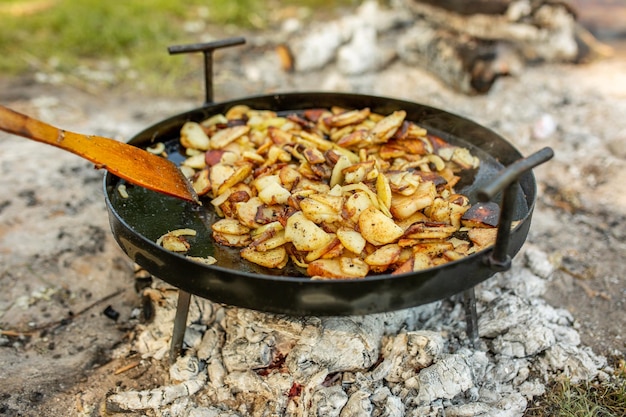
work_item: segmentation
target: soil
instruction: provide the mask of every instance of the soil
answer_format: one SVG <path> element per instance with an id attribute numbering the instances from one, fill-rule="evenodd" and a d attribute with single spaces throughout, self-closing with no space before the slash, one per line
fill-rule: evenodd
<path id="1" fill-rule="evenodd" d="M 102 173 L 74 155 L 18 137 L 0 134 L 0 286 L 0 415 L 15 416 L 54 415 L 106 415 L 102 409 L 106 393 L 114 388 L 152 388 L 168 381 L 167 361 L 142 360 L 129 349 L 136 325 L 141 319 L 142 298 L 136 287 L 134 267 L 113 239 L 109 228 L 101 181 Z M 614 41 L 615 55 L 604 60 L 582 65 L 548 64 L 529 67 L 517 76 L 500 79 L 487 95 L 470 97 L 452 92 L 431 75 L 396 62 L 378 74 L 347 78 L 333 73 L 332 67 L 320 73 L 292 74 L 273 69 L 271 78 L 243 77 L 240 68 L 251 68 L 254 60 L 269 64 L 267 50 L 232 61 L 233 55 L 224 54 L 223 70 L 217 77 L 216 98 L 220 100 L 258 93 L 322 88 L 403 98 L 446 109 L 477 121 L 502 134 L 526 155 L 548 145 L 555 149 L 556 158 L 535 170 L 540 194 L 527 244 L 545 251 L 557 267 L 545 298 L 553 305 L 569 310 L 577 321 L 582 344 L 614 360 L 626 357 L 626 337 L 621 333 L 626 326 L 626 190 L 622 179 L 626 178 L 626 44 Z M 58 84 L 41 83 L 30 76 L 0 79 L 1 103 L 70 130 L 127 139 L 140 130 L 171 115 L 199 106 L 202 86 L 196 99 L 158 97 L 106 88 L 87 88 L 69 81 Z"/>

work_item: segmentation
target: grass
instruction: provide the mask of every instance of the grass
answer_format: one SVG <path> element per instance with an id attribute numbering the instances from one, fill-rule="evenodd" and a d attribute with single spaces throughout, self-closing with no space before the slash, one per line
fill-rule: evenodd
<path id="1" fill-rule="evenodd" d="M 617 371 L 612 380 L 600 383 L 596 382 L 588 382 L 577 384 L 573 384 L 568 381 L 557 381 L 547 388 L 547 392 L 530 407 L 526 410 L 525 417 L 538 417 L 542 416 L 561 417 L 621 417 L 626 416 L 626 372 L 625 363 L 622 358 L 617 367 Z"/>
<path id="2" fill-rule="evenodd" d="M 313 10 L 333 10 L 342 5 L 354 4 L 355 0 L 303 0 L 292 2 L 277 0 L 239 0 L 233 1 L 211 0 L 187 0 L 183 3 L 175 0 L 128 0 L 124 2 L 93 0 L 0 0 L 0 74 L 11 75 L 33 73 L 60 74 L 87 82 L 114 85 L 136 85 L 138 79 L 157 94 L 179 80 L 189 79 L 190 74 L 201 73 L 202 58 L 187 58 L 182 65 L 180 59 L 169 58 L 166 47 L 176 44 L 193 43 L 232 36 L 241 36 L 242 32 L 269 28 L 278 24 L 278 20 L 287 16 L 305 16 Z M 232 33 L 224 37 L 223 31 Z"/>

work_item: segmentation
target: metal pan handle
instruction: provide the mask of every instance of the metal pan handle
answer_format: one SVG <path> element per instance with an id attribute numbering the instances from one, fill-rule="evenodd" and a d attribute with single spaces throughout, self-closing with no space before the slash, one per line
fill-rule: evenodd
<path id="1" fill-rule="evenodd" d="M 516 203 L 516 197 L 515 186 L 522 175 L 537 166 L 551 159 L 554 155 L 554 151 L 550 147 L 546 147 L 529 156 L 519 160 L 508 166 L 502 170 L 494 181 L 478 190 L 477 195 L 478 199 L 484 202 L 492 200 L 499 192 L 503 192 L 501 207 L 496 240 L 494 247 L 490 254 L 486 257 L 485 262 L 492 270 L 499 271 L 504 271 L 509 269 L 511 265 L 511 258 L 508 254 L 509 241 Z"/>
<path id="2" fill-rule="evenodd" d="M 171 55 L 183 53 L 202 52 L 204 56 L 205 84 L 205 104 L 209 104 L 213 103 L 213 52 L 217 49 L 244 44 L 246 39 L 242 37 L 236 37 L 217 41 L 205 43 L 200 43 L 181 45 L 176 45 L 168 47 L 168 51 Z"/>

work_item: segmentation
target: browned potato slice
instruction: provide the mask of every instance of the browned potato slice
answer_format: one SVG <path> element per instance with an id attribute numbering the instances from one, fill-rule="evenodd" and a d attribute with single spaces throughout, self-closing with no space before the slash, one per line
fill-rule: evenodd
<path id="1" fill-rule="evenodd" d="M 240 202 L 235 204 L 235 210 L 237 217 L 243 225 L 253 228 L 258 227 L 258 223 L 256 221 L 256 216 L 259 209 L 264 204 L 259 197 L 251 197 L 248 201 L 244 202 Z"/>
<path id="2" fill-rule="evenodd" d="M 298 251 L 310 251 L 315 250 L 327 244 L 332 238 L 332 236 L 326 232 L 312 221 L 306 218 L 302 212 L 296 212 L 288 218 L 285 228 L 285 238 L 295 246 Z"/>
<path id="3" fill-rule="evenodd" d="M 404 219 L 412 215 L 418 211 L 428 207 L 434 202 L 435 197 L 437 194 L 436 188 L 434 183 L 430 181 L 426 181 L 419 184 L 414 194 L 408 196 L 396 193 L 392 194 L 392 198 L 390 210 L 394 217 L 400 219 Z"/>
<path id="4" fill-rule="evenodd" d="M 405 110 L 395 111 L 395 112 L 379 121 L 371 130 L 371 134 L 375 139 L 375 143 L 382 143 L 386 142 L 393 136 L 396 131 L 402 124 L 406 116 Z"/>
<path id="5" fill-rule="evenodd" d="M 285 267 L 289 259 L 286 250 L 283 245 L 279 247 L 265 251 L 258 251 L 251 247 L 246 247 L 240 251 L 241 256 L 245 259 L 256 264 L 269 268 L 274 268 L 281 269 Z"/>
<path id="6" fill-rule="evenodd" d="M 418 252 L 413 254 L 410 258 L 393 271 L 392 275 L 393 274 L 409 273 L 430 268 L 432 264 L 431 258 L 426 254 Z"/>
<path id="7" fill-rule="evenodd" d="M 378 175 L 378 171 L 376 169 L 374 160 L 369 160 L 350 165 L 342 170 L 344 178 L 344 182 L 347 184 L 353 184 L 360 183 L 368 179 L 369 175 L 375 175 L 374 178 Z"/>
<path id="8" fill-rule="evenodd" d="M 290 190 L 298 183 L 301 178 L 301 175 L 293 165 L 288 165 L 281 168 L 278 174 L 280 182 L 286 189 Z"/>
<path id="9" fill-rule="evenodd" d="M 360 278 L 365 276 L 369 270 L 368 265 L 358 258 L 351 258 L 341 257 L 338 259 L 319 259 L 310 263 L 307 268 L 307 274 L 315 279 L 333 279 L 356 278 Z"/>
<path id="10" fill-rule="evenodd" d="M 395 244 L 389 244 L 379 248 L 364 259 L 365 262 L 372 267 L 380 267 L 382 266 L 386 268 L 390 265 L 398 261 L 402 249 L 399 245 Z"/>
<path id="11" fill-rule="evenodd" d="M 219 196 L 227 190 L 233 187 L 239 183 L 243 181 L 249 176 L 252 171 L 252 165 L 248 163 L 244 163 L 235 170 L 232 175 L 225 180 L 218 188 L 216 192 L 216 196 Z"/>
<path id="12" fill-rule="evenodd" d="M 307 274 L 313 278 L 332 279 L 336 279 L 347 278 L 341 267 L 339 259 L 318 259 L 308 264 L 307 269 Z"/>
<path id="13" fill-rule="evenodd" d="M 309 251 L 305 257 L 305 262 L 311 262 L 315 260 L 323 257 L 329 253 L 334 253 L 338 250 L 339 254 L 344 250 L 339 239 L 334 234 L 330 234 L 331 238 L 328 243 L 315 250 Z"/>
<path id="14" fill-rule="evenodd" d="M 255 247 L 259 251 L 267 251 L 278 247 L 283 245 L 287 242 L 284 231 L 280 231 L 275 235 L 264 240 L 255 245 L 250 245 Z"/>
<path id="15" fill-rule="evenodd" d="M 426 207 L 432 203 L 432 198 L 426 195 L 422 196 L 412 195 L 407 196 L 394 193 L 391 200 L 390 211 L 395 218 L 400 220 L 408 218 L 420 210 Z"/>
<path id="16" fill-rule="evenodd" d="M 240 235 L 228 234 L 213 232 L 213 237 L 218 243 L 226 246 L 235 247 L 243 247 L 248 245 L 251 243 L 251 239 L 249 235 Z"/>
<path id="17" fill-rule="evenodd" d="M 202 196 L 208 193 L 211 189 L 211 183 L 209 177 L 209 169 L 204 169 L 199 171 L 193 180 L 192 185 L 194 190 L 198 196 Z"/>
<path id="18" fill-rule="evenodd" d="M 369 207 L 360 214 L 358 222 L 360 231 L 363 237 L 369 242 L 376 246 L 379 246 L 394 242 L 404 234 L 404 230 L 399 226 L 392 219 L 388 217 L 379 210 L 373 207 Z"/>
<path id="19" fill-rule="evenodd" d="M 362 122 L 364 120 L 370 115 L 370 108 L 365 108 L 360 110 L 352 110 L 324 118 L 324 122 L 327 126 L 336 127 L 341 127 Z"/>
<path id="20" fill-rule="evenodd" d="M 447 241 L 436 241 L 432 242 L 419 243 L 413 246 L 414 254 L 420 253 L 428 256 L 431 258 L 435 257 L 448 250 L 453 250 L 453 244 Z"/>
<path id="21" fill-rule="evenodd" d="M 468 236 L 471 241 L 477 246 L 481 249 L 494 244 L 496 239 L 497 233 L 498 228 L 473 228 L 468 231 Z"/>
<path id="22" fill-rule="evenodd" d="M 418 222 L 409 227 L 403 237 L 410 239 L 445 239 L 451 236 L 454 232 L 458 230 L 456 227 L 444 223 L 428 222 L 423 222 L 425 223 Z"/>

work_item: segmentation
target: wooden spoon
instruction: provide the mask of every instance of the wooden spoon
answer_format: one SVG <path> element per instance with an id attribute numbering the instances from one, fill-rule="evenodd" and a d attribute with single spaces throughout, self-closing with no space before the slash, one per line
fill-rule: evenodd
<path id="1" fill-rule="evenodd" d="M 0 105 L 0 130 L 54 146 L 73 153 L 94 163 L 97 168 L 103 168 L 115 175 L 129 182 L 154 191 L 186 200 L 199 203 L 198 197 L 188 180 L 174 164 L 166 158 L 155 155 L 137 147 L 108 138 L 76 133 L 60 129 Z"/>

